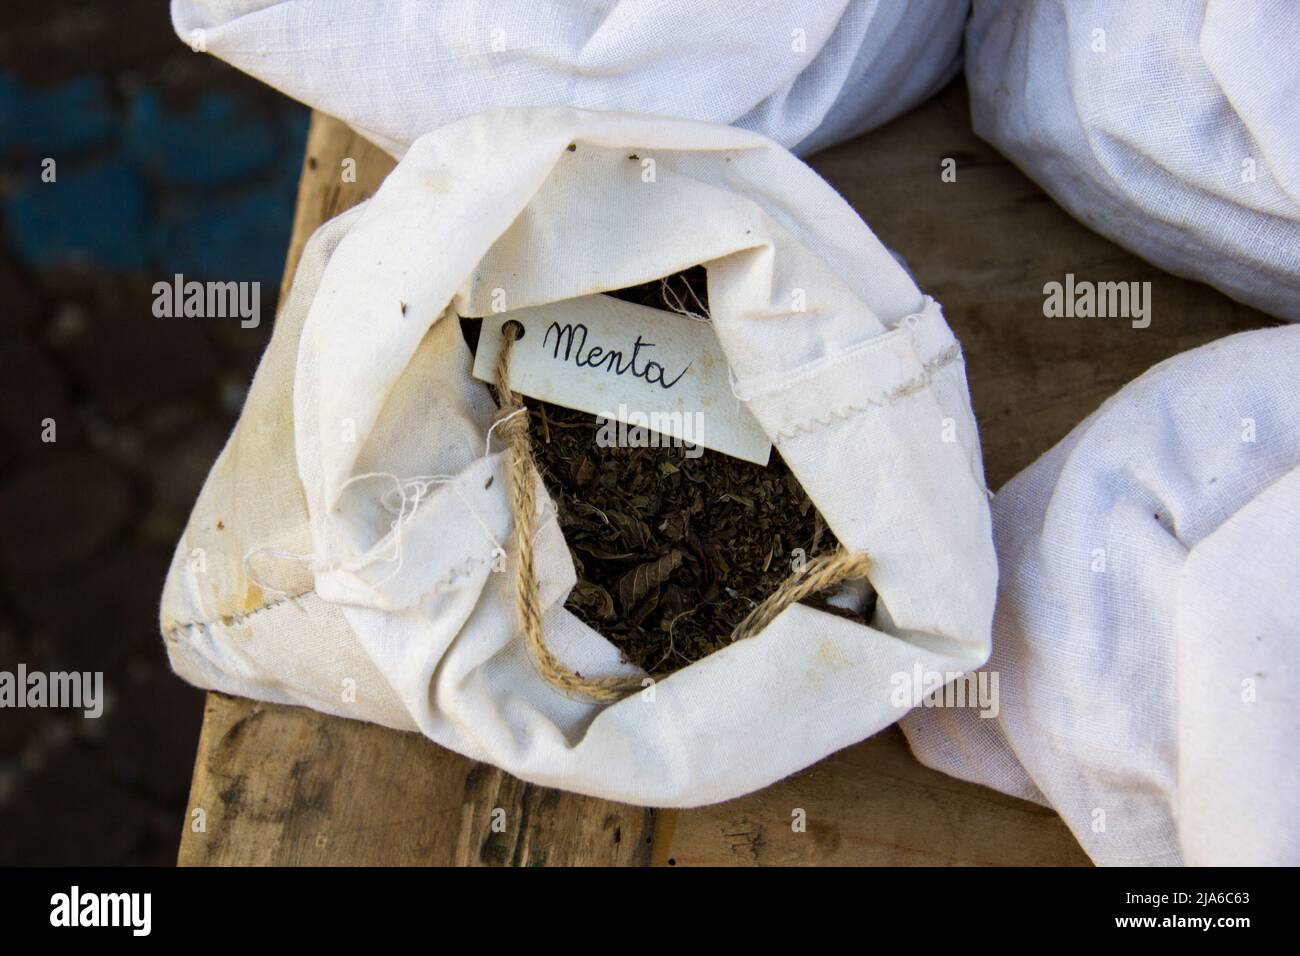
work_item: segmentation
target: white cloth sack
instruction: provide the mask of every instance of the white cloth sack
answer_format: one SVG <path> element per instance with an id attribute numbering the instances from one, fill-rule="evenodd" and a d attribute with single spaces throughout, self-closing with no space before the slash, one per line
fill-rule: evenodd
<path id="1" fill-rule="evenodd" d="M 1187 0 L 1148 4 L 1106 0 L 976 0 L 967 35 L 967 69 L 974 128 L 1088 226 L 1170 272 L 1205 282 L 1245 303 L 1290 320 L 1300 319 L 1300 13 L 1295 0 Z"/>
<path id="2" fill-rule="evenodd" d="M 1056 808 L 1098 864 L 1300 864 L 1300 432 L 1300 327 L 1238 334 L 1168 360 L 1127 386 L 997 494 L 993 507 L 996 545 L 1001 569 L 990 670 L 999 672 L 1000 714 L 993 720 L 953 708 L 917 709 L 902 723 L 915 754 L 930 767 Z"/>
<path id="3" fill-rule="evenodd" d="M 456 119 L 496 106 L 560 105 L 695 118 L 753 129 L 804 155 L 884 123 L 932 95 L 958 72 L 968 0 L 675 0 L 653 4 L 614 0 L 499 0 L 469 4 L 395 0 L 377 4 L 340 0 L 172 0 L 172 22 L 179 36 L 307 104 L 342 119 L 397 157 L 419 136 Z"/>
<path id="4" fill-rule="evenodd" d="M 892 673 L 975 668 L 987 658 L 996 572 L 980 451 L 961 354 L 936 302 L 923 295 L 851 208 L 803 163 L 756 133 L 692 121 L 544 107 L 494 111 L 457 122 L 418 140 L 372 199 L 320 228 L 307 247 L 236 429 L 202 490 L 165 586 L 161 622 L 175 671 L 200 686 L 420 731 L 443 745 L 538 783 L 640 804 L 688 806 L 724 800 L 764 786 L 892 723 L 903 713 L 890 700 Z M 711 319 L 744 400 L 843 544 L 873 556 L 876 628 L 796 604 L 755 637 L 734 644 L 611 706 L 565 697 L 540 678 L 516 625 L 512 552 L 507 573 L 493 573 L 493 541 L 509 542 L 506 453 L 484 447 L 494 407 L 483 384 L 474 380 L 456 315 L 488 315 L 494 294 L 516 309 L 641 283 L 706 263 Z M 576 576 L 550 500 L 543 490 L 535 545 L 548 645 L 588 678 L 628 671 L 612 645 L 562 607 Z M 345 556 L 395 544 L 396 480 L 359 475 L 455 476 L 430 490 L 401 526 L 401 561 L 349 562 Z M 633 155 L 657 160 L 656 181 L 647 184 Z"/>

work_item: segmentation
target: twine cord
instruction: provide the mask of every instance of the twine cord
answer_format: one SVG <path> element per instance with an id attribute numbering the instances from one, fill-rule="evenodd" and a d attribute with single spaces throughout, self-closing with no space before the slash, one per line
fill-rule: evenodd
<path id="1" fill-rule="evenodd" d="M 517 615 L 538 672 L 552 686 L 564 692 L 574 692 L 602 702 L 613 702 L 642 687 L 639 680 L 616 677 L 588 678 L 566 666 L 551 652 L 545 641 L 532 543 L 535 529 L 537 467 L 532 454 L 527 415 L 520 396 L 511 390 L 509 375 L 510 357 L 521 328 L 515 321 L 504 323 L 495 374 L 501 407 L 491 427 L 510 449 L 510 501 L 516 557 L 515 594 Z M 814 557 L 757 606 L 732 630 L 731 641 L 743 640 L 757 634 L 790 605 L 845 580 L 866 578 L 871 561 L 865 553 L 851 552 L 841 547 L 835 554 Z"/>
<path id="2" fill-rule="evenodd" d="M 536 501 L 536 466 L 533 459 L 528 431 L 528 418 L 520 397 L 511 390 L 509 379 L 510 356 L 519 330 L 518 323 L 508 322 L 502 328 L 503 336 L 495 372 L 501 406 L 492 427 L 510 449 L 510 499 L 516 555 L 515 593 L 517 615 L 535 664 L 542 677 L 552 686 L 562 691 L 579 693 L 598 701 L 614 702 L 638 687 L 639 683 L 616 677 L 587 678 L 560 662 L 545 643 L 532 544 L 534 532 Z"/>
<path id="3" fill-rule="evenodd" d="M 871 563 L 865 552 L 852 552 L 842 547 L 834 553 L 815 557 L 809 560 L 802 571 L 794 572 L 771 594 L 748 614 L 734 629 L 731 638 L 733 642 L 749 638 L 760 632 L 789 606 L 807 597 L 844 581 L 866 579 Z"/>

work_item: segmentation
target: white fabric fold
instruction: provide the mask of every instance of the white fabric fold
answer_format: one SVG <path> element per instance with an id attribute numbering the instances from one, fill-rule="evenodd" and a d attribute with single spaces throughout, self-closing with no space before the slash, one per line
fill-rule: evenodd
<path id="1" fill-rule="evenodd" d="M 179 36 L 193 47 L 213 54 L 299 100 L 342 119 L 397 157 L 419 136 L 455 120 L 492 107 L 557 105 L 694 118 L 753 129 L 804 155 L 884 123 L 932 95 L 958 72 L 968 0 L 673 0 L 655 5 L 626 0 L 498 0 L 469 4 L 398 0 L 361 4 L 345 0 L 171 0 L 172 21 Z"/>
<path id="2" fill-rule="evenodd" d="M 930 767 L 1057 808 L 1094 861 L 1101 864 L 1299 864 L 1300 764 L 1295 746 L 1300 727 L 1300 326 L 1238 334 L 1168 360 L 1130 384 L 995 495 L 992 509 L 1001 574 L 989 671 L 999 673 L 1000 709 L 995 719 L 983 719 L 969 709 L 917 708 L 902 724 L 916 755 Z"/>
<path id="3" fill-rule="evenodd" d="M 1300 5 L 1288 0 L 1193 0 L 1148 4 L 1104 0 L 976 0 L 967 35 L 966 67 L 974 128 L 1086 225 L 1170 272 L 1207 283 L 1249 305 L 1289 320 L 1300 320 L 1300 60 L 1295 43 L 1300 31 Z"/>

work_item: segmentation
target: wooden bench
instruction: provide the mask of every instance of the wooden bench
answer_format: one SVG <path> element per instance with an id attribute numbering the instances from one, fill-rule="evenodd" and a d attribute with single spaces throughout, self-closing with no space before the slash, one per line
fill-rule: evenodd
<path id="1" fill-rule="evenodd" d="M 929 771 L 913 759 L 900 731 L 893 727 L 760 792 L 724 804 L 688 811 L 654 811 L 536 787 L 444 749 L 421 737 L 295 708 L 266 704 L 209 693 L 180 852 L 180 864 L 629 864 L 923 864 L 1077 865 L 1089 861 L 1060 819 L 1049 810 Z M 991 489 L 999 486 L 1049 448 L 1118 388 L 1164 358 L 1231 333 L 1276 323 L 1202 285 L 1175 278 L 1132 256 L 1078 223 L 971 131 L 965 88 L 959 81 L 933 100 L 887 127 L 814 156 L 811 164 L 852 204 L 882 240 L 903 255 L 921 287 L 939 300 L 965 351 Z M 309 135 L 285 277 L 287 286 L 306 237 L 323 221 L 372 195 L 393 164 L 391 159 L 336 120 L 317 113 Z M 1149 329 L 1134 329 L 1128 320 L 1045 318 L 1043 283 L 1064 280 L 1066 272 L 1097 281 L 1151 281 L 1153 316 Z M 956 183 L 940 177 L 946 157 L 956 161 Z M 355 160 L 356 182 L 343 181 L 343 160 Z M 196 808 L 203 809 L 204 828 L 193 827 Z M 801 809 L 806 827 L 791 826 Z"/>

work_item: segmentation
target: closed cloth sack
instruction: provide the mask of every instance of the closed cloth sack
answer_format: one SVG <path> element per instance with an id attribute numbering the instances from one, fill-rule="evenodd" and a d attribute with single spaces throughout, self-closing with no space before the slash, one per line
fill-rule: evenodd
<path id="1" fill-rule="evenodd" d="M 1109 0 L 976 0 L 967 35 L 967 71 L 974 128 L 1089 227 L 1168 271 L 1208 283 L 1240 301 L 1289 320 L 1300 320 L 1300 54 L 1300 5 L 1288 0 L 1184 0 L 1148 4 Z"/>
<path id="2" fill-rule="evenodd" d="M 1094 861 L 1101 864 L 1300 864 L 1300 773 L 1296 745 L 1300 733 L 1300 327 L 1242 333 L 1170 359 L 1131 383 L 998 493 L 992 507 L 1001 573 L 992 656 L 986 668 L 1000 674 L 1000 714 L 985 720 L 968 710 L 918 708 L 902 724 L 919 759 L 944 772 L 1056 807 Z"/>
<path id="3" fill-rule="evenodd" d="M 173 25 L 182 40 L 225 60 L 295 98 L 345 121 L 397 157 L 420 135 L 472 113 L 498 106 L 561 105 L 695 118 L 753 129 L 804 155 L 884 123 L 932 95 L 958 72 L 968 0 L 677 0 L 653 4 L 614 0 L 497 0 L 468 4 L 405 0 L 360 4 L 347 0 L 172 0 Z"/>
<path id="4" fill-rule="evenodd" d="M 492 110 L 419 139 L 372 199 L 322 226 L 309 242 L 237 426 L 201 492 L 165 585 L 161 624 L 175 671 L 199 686 L 419 731 L 445 746 L 534 782 L 646 805 L 688 806 L 731 798 L 774 781 L 895 721 L 902 713 L 889 698 L 893 673 L 972 669 L 987 659 L 996 573 L 979 445 L 960 351 L 941 314 L 843 200 L 795 157 L 756 133 L 699 122 L 557 108 Z M 734 377 L 734 387 L 844 546 L 870 555 L 878 606 L 872 626 L 796 603 L 763 629 L 613 704 L 560 692 L 544 680 L 520 633 L 511 574 L 493 572 L 495 548 L 511 540 L 506 455 L 488 433 L 496 410 L 484 384 L 471 378 L 471 356 L 455 317 L 489 315 L 494 296 L 519 309 L 639 284 L 704 263 L 712 324 Z M 610 643 L 562 607 L 576 575 L 549 496 L 539 487 L 534 547 L 547 645 L 569 667 L 591 677 L 633 673 Z M 657 177 L 647 184 L 633 156 L 657 160 Z"/>

